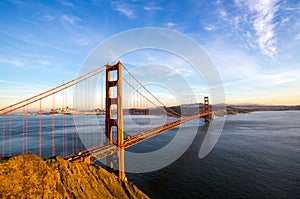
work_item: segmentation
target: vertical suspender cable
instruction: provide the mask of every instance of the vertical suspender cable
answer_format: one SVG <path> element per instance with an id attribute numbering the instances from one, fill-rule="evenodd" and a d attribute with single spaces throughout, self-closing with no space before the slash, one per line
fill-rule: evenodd
<path id="1" fill-rule="evenodd" d="M 6 124 L 6 115 L 3 115 L 3 124 L 2 139 L 2 155 L 4 158 L 5 152 L 5 138 Z"/>
<path id="2" fill-rule="evenodd" d="M 67 135 L 68 131 L 67 126 L 67 116 L 65 119 L 64 125 L 65 123 L 65 129 L 64 127 L 65 131 L 65 144 L 66 142 L 65 151 L 65 155 L 68 155 L 68 142 Z M 66 99 L 65 104 L 65 108 L 64 106 L 65 110 L 65 114 L 67 111 L 68 104 L 67 99 L 67 88 L 65 91 L 65 101 Z"/>
<path id="3" fill-rule="evenodd" d="M 133 110 L 134 124 L 133 122 L 134 126 L 132 127 L 134 127 L 133 131 L 133 135 L 134 135 L 136 134 L 138 130 L 137 129 L 137 121 L 138 123 L 137 118 L 137 114 L 138 100 L 137 102 L 138 96 L 137 97 L 138 93 L 134 90 L 133 91 L 134 94 L 133 99 L 134 105 Z"/>
<path id="4" fill-rule="evenodd" d="M 26 121 L 25 127 L 26 125 L 26 132 L 25 130 L 26 134 L 25 136 L 26 138 L 26 148 L 25 146 L 26 150 L 26 153 L 28 153 L 28 133 L 29 135 L 28 130 L 28 102 L 27 100 L 26 110 L 25 119 L 26 117 L 25 123 Z"/>
<path id="5" fill-rule="evenodd" d="M 62 92 L 62 105 L 61 112 L 62 116 L 61 114 L 62 122 L 62 156 L 65 156 L 65 148 L 64 144 L 65 146 L 64 133 L 64 112 L 63 114 L 64 108 L 64 96 Z"/>
<path id="6" fill-rule="evenodd" d="M 75 139 L 75 146 L 76 144 L 75 148 L 76 152 L 80 151 L 78 149 L 78 132 L 77 131 L 73 133 L 75 133 L 75 137 L 76 141 Z M 73 117 L 73 124 L 74 122 L 74 115 Z"/>
<path id="7" fill-rule="evenodd" d="M 55 93 L 52 97 L 52 156 L 56 155 L 55 154 L 55 111 L 56 113 L 55 104 Z"/>
<path id="8" fill-rule="evenodd" d="M 78 152 L 74 150 L 76 149 L 74 147 L 75 145 L 74 140 L 75 142 L 74 135 L 74 117 L 73 113 L 74 115 L 74 111 L 71 116 L 72 124 L 72 153 Z"/>
<path id="9" fill-rule="evenodd" d="M 10 131 L 9 129 L 10 134 L 9 141 L 10 145 L 9 154 L 11 157 L 12 153 L 12 111 L 10 111 L 10 118 L 9 125 Z"/>
<path id="10" fill-rule="evenodd" d="M 84 113 L 83 109 L 84 111 L 83 104 L 84 104 L 83 101 L 83 95 L 80 95 L 80 108 L 81 112 L 80 110 L 81 123 L 84 123 Z M 81 134 L 81 138 L 78 140 L 80 141 L 79 144 L 79 151 L 83 149 L 82 142 L 82 140 L 85 140 L 85 133 L 87 132 L 85 132 Z M 83 85 L 79 85 L 81 86 L 81 90 L 85 88 L 84 87 Z M 84 84 L 84 83 L 85 82 L 81 83 Z M 79 137 L 79 134 L 78 135 Z"/>
<path id="11" fill-rule="evenodd" d="M 40 115 L 39 119 L 40 127 L 39 132 L 40 130 L 40 146 L 39 153 L 41 158 L 42 156 L 42 100 L 40 100 L 40 114 L 38 115 Z"/>
<path id="12" fill-rule="evenodd" d="M 25 135 L 24 137 L 25 129 L 25 117 L 24 119 L 25 115 L 25 107 L 23 107 L 22 122 L 22 154 L 24 154 L 24 143 Z"/>

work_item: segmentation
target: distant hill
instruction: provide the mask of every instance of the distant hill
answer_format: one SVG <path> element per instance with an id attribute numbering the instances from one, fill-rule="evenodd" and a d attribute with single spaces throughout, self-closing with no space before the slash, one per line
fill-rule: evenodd
<path id="1" fill-rule="evenodd" d="M 287 105 L 229 105 L 226 107 L 232 107 L 236 108 L 249 110 L 262 111 L 279 111 L 296 110 L 300 110 L 300 105 L 291 106 Z"/>
<path id="2" fill-rule="evenodd" d="M 26 154 L 8 158 L 0 159 L 0 198 L 72 198 L 83 198 L 81 199 L 103 198 L 107 199 L 112 198 L 148 198 L 145 194 L 140 191 L 136 186 L 129 182 L 123 181 L 117 178 L 117 177 L 98 166 L 92 165 L 88 165 L 84 162 L 80 163 L 71 163 L 60 157 L 56 157 L 45 160 L 45 161 L 36 155 L 30 154 Z"/>

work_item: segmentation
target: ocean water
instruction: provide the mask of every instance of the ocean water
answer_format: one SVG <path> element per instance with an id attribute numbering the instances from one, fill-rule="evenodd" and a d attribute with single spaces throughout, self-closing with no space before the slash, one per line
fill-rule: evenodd
<path id="1" fill-rule="evenodd" d="M 152 198 L 300 198 L 300 111 L 286 111 L 284 112 L 257 112 L 246 114 L 235 115 L 226 117 L 225 125 L 219 140 L 211 152 L 204 159 L 199 159 L 198 154 L 203 138 L 208 126 L 204 124 L 199 126 L 198 132 L 196 137 L 189 149 L 176 161 L 170 165 L 157 171 L 137 174 L 131 173 L 127 174 L 128 180 L 132 182 Z M 172 130 L 135 146 L 131 150 L 141 151 L 146 150 L 151 151 L 156 150 L 171 140 L 176 135 L 176 130 Z"/>
<path id="2" fill-rule="evenodd" d="M 201 119 L 192 121 L 182 126 L 181 130 L 189 134 L 192 129 L 198 128 L 197 134 L 188 150 L 177 160 L 165 168 L 156 171 L 145 173 L 127 173 L 128 180 L 132 182 L 152 198 L 282 198 L 300 198 L 300 111 L 286 111 L 284 112 L 257 112 L 230 116 L 226 117 L 225 125 L 219 140 L 211 152 L 201 160 L 198 156 L 199 150 L 208 127 Z M 75 126 L 71 116 L 55 116 L 55 154 L 63 156 L 77 150 L 83 150 L 84 147 L 80 140 L 76 138 L 76 131 L 80 130 L 92 138 L 88 141 L 84 135 L 80 135 L 84 143 L 98 144 L 102 138 L 92 128 L 104 122 L 103 116 L 98 116 L 94 118 L 87 116 L 80 118 L 83 122 Z M 176 128 L 127 149 L 138 153 L 154 151 L 159 149 L 169 143 L 176 136 L 177 130 Z M 22 141 L 23 135 L 26 131 L 24 127 L 24 117 L 14 116 L 12 120 L 12 155 L 20 154 L 25 147 Z M 28 152 L 39 154 L 39 116 L 30 116 L 28 124 Z M 52 136 L 52 116 L 43 116 L 43 157 L 51 156 Z M 4 156 L 10 155 L 10 136 L 9 117 L 6 117 L 6 125 L 2 125 L 4 118 L 0 118 L 1 130 L 0 155 L 4 146 Z M 161 119 L 154 117 L 150 120 L 158 123 Z M 158 158 L 167 158 L 165 153 Z M 142 125 L 148 124 L 142 119 Z M 103 131 L 104 126 L 99 125 Z M 130 124 L 127 128 L 132 128 Z M 138 123 L 138 120 L 133 122 Z"/>

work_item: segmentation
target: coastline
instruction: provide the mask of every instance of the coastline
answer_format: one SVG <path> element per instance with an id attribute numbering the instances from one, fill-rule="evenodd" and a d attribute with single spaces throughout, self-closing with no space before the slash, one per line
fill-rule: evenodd
<path id="1" fill-rule="evenodd" d="M 141 191 L 132 183 L 118 179 L 115 175 L 96 165 L 89 165 L 83 162 L 77 163 L 72 163 L 67 161 L 60 157 L 52 157 L 44 160 L 38 156 L 33 154 L 24 154 L 0 159 L 0 180 L 1 184 L 0 189 L 0 197 L 3 198 L 59 198 L 108 198 L 143 198 L 148 199 L 149 197 Z"/>
<path id="2" fill-rule="evenodd" d="M 227 106 L 226 109 L 226 116 L 229 115 L 234 115 L 247 113 L 256 112 L 274 111 L 300 111 L 300 106 L 253 106 L 255 105 L 241 106 L 233 105 L 231 106 Z"/>

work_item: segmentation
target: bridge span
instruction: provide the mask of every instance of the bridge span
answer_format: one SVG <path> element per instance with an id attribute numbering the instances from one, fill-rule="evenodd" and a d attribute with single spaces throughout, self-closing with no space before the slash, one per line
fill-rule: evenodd
<path id="1" fill-rule="evenodd" d="M 125 149 L 151 138 L 171 129 L 198 118 L 201 118 L 206 117 L 212 114 L 212 112 L 207 112 L 209 113 L 203 113 L 185 118 L 181 120 L 172 122 L 165 125 L 146 130 L 139 133 L 132 137 L 131 136 L 125 137 L 125 141 L 121 147 Z M 72 162 L 85 161 L 89 162 L 92 161 L 110 156 L 119 151 L 119 147 L 116 145 L 116 141 L 111 144 L 94 147 L 95 148 L 88 149 L 81 151 L 76 154 L 72 154 L 65 157 L 65 159 Z"/>
<path id="2" fill-rule="evenodd" d="M 8 156 L 33 152 L 38 154 L 42 157 L 59 155 L 72 162 L 78 162 L 83 161 L 90 163 L 98 159 L 106 158 L 107 169 L 111 170 L 117 169 L 119 178 L 126 180 L 124 160 L 124 149 L 132 146 L 192 120 L 199 118 L 204 118 L 206 122 L 210 122 L 212 112 L 210 106 L 208 97 L 204 97 L 204 102 L 202 107 L 200 103 L 197 109 L 193 114 L 185 115 L 167 106 L 159 99 L 134 76 L 130 71 L 119 62 L 113 65 L 108 65 L 102 66 L 73 80 L 24 100 L 6 107 L 0 109 L 1 149 L 2 156 Z M 79 108 L 71 107 L 70 98 L 68 89 L 80 85 L 85 93 L 90 80 L 95 81 L 93 78 L 97 78 L 104 73 L 105 75 L 104 81 L 100 82 L 100 93 L 102 101 L 99 103 L 93 103 L 93 106 L 87 106 L 88 103 L 81 99 Z M 174 120 L 158 123 L 146 128 L 145 121 L 145 115 L 151 116 L 150 110 L 154 110 L 154 115 L 163 115 L 167 117 L 172 117 Z M 105 129 L 105 133 L 103 135 L 96 131 L 90 130 L 92 119 L 90 115 L 99 114 L 104 117 L 104 120 L 97 119 Z M 131 130 L 126 129 L 126 123 L 124 123 L 124 110 L 129 110 L 129 113 L 137 120 L 138 124 L 137 129 Z M 82 126 L 86 127 L 86 131 L 80 139 L 74 120 L 74 115 L 82 115 L 86 120 Z M 129 93 L 135 93 L 133 97 L 134 101 L 128 105 L 129 107 L 124 107 L 123 99 Z M 127 78 L 122 77 L 122 68 L 127 74 Z M 113 160 L 112 156 L 117 156 L 117 161 Z M 104 109 L 99 108 L 103 103 Z M 127 87 L 122 86 L 124 82 Z M 72 118 L 66 116 L 73 115 Z"/>

